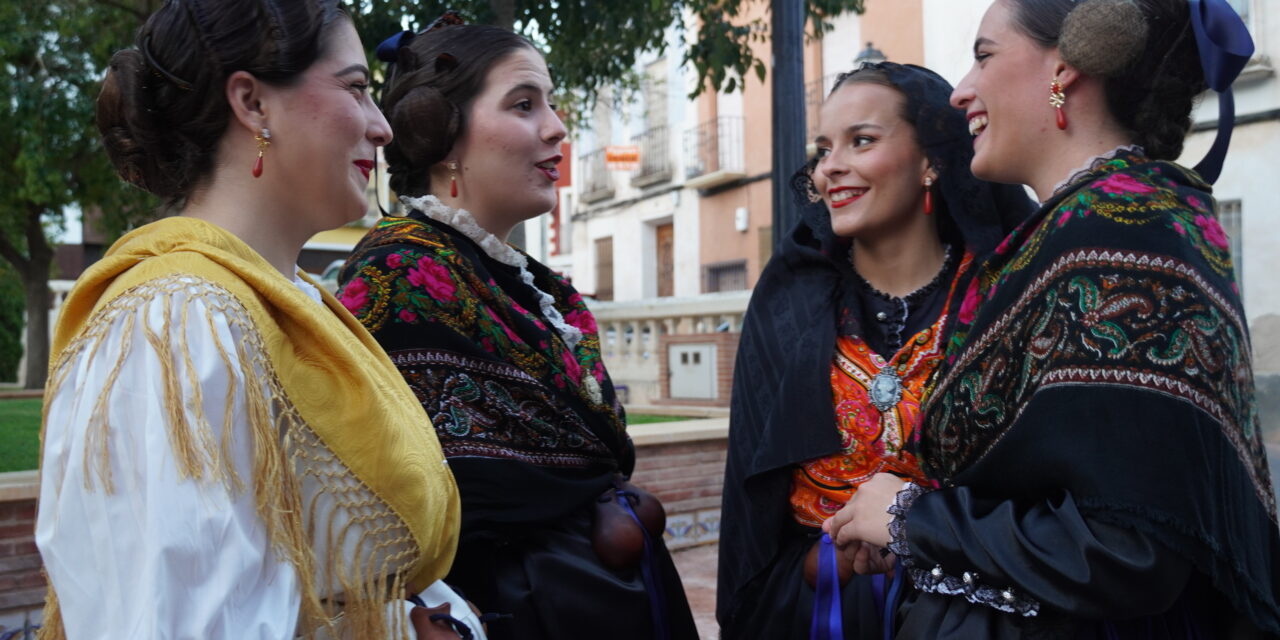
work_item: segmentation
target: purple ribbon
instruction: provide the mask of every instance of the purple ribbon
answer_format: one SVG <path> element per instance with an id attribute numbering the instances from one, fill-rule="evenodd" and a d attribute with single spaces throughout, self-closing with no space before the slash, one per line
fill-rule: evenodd
<path id="1" fill-rule="evenodd" d="M 895 558 L 894 577 L 891 582 L 889 590 L 882 611 L 882 622 L 883 640 L 889 640 L 893 638 L 896 604 L 901 591 L 902 585 L 906 580 L 905 566 L 900 558 Z"/>
<path id="2" fill-rule="evenodd" d="M 1189 0 L 1191 19 L 1202 66 L 1208 86 L 1219 93 L 1219 117 L 1216 138 L 1205 158 L 1194 168 L 1208 183 L 1214 183 L 1220 176 L 1234 126 L 1235 108 L 1231 86 L 1252 57 L 1255 47 L 1246 25 L 1226 0 Z"/>
<path id="3" fill-rule="evenodd" d="M 829 534 L 823 533 L 819 541 L 818 560 L 818 574 L 810 632 L 810 640 L 844 640 L 843 627 L 841 590 L 837 566 L 836 552 Z"/>
<path id="4" fill-rule="evenodd" d="M 657 568 L 649 532 L 632 508 L 630 497 L 634 497 L 639 501 L 639 496 L 625 489 L 615 488 L 616 498 L 643 533 L 644 546 L 641 564 L 642 577 L 648 592 L 655 636 L 655 640 L 670 640 L 670 629 L 666 619 L 666 599 L 662 583 L 658 576 Z"/>

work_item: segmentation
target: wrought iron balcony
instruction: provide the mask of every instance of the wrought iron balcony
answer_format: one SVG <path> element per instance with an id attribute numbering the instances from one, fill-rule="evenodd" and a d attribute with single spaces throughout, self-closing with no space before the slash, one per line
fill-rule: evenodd
<path id="1" fill-rule="evenodd" d="M 669 149 L 669 137 L 667 125 L 653 127 L 632 138 L 632 144 L 638 146 L 640 151 L 640 165 L 631 178 L 632 185 L 636 187 L 643 187 L 670 180 L 672 176 L 672 164 Z"/>
<path id="2" fill-rule="evenodd" d="M 614 194 L 613 178 L 606 164 L 605 148 L 600 148 L 580 156 L 578 169 L 582 187 L 579 197 L 582 203 L 592 203 L 611 198 Z"/>
<path id="3" fill-rule="evenodd" d="M 686 186 L 703 189 L 734 181 L 745 177 L 742 117 L 722 116 L 686 131 L 685 138 Z"/>

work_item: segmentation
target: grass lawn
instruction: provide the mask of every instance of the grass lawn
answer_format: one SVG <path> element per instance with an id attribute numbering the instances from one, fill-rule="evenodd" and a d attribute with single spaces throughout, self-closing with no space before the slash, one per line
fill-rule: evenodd
<path id="1" fill-rule="evenodd" d="M 42 399 L 38 398 L 0 400 L 0 472 L 36 469 L 38 461 L 38 439 Z M 688 420 L 692 418 L 685 416 L 678 416 L 643 414 L 627 414 L 627 421 L 630 425 Z"/>
<path id="2" fill-rule="evenodd" d="M 625 421 L 630 425 L 677 421 L 683 421 L 695 419 L 687 416 L 661 415 L 628 413 Z"/>
<path id="3" fill-rule="evenodd" d="M 38 463 L 39 434 L 42 399 L 38 398 L 0 399 L 0 472 L 17 471 L 35 469 Z"/>

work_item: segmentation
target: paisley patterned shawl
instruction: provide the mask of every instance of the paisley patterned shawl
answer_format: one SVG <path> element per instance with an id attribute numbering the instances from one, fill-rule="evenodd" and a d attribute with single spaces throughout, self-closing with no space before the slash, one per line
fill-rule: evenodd
<path id="1" fill-rule="evenodd" d="M 951 364 L 927 398 L 919 451 L 925 472 L 947 486 L 965 485 L 994 499 L 1052 500 L 1066 492 L 1091 517 L 1143 531 L 1188 558 L 1241 612 L 1266 631 L 1280 632 L 1280 607 L 1277 603 L 1280 550 L 1274 496 L 1255 408 L 1249 337 L 1226 237 L 1217 220 L 1209 187 L 1191 172 L 1169 163 L 1151 161 L 1133 152 L 1123 152 L 1060 192 L 1004 241 L 967 290 L 948 355 Z"/>
<path id="2" fill-rule="evenodd" d="M 463 539 L 491 526 L 551 522 L 581 507 L 604 490 L 614 472 L 630 473 L 634 454 L 626 434 L 622 409 L 602 363 L 596 324 L 580 295 L 562 277 L 529 258 L 536 286 L 555 298 L 555 305 L 568 323 L 581 329 L 584 338 L 571 349 L 538 310 L 532 290 L 520 280 L 517 269 L 493 259 L 463 233 L 414 211 L 406 218 L 383 218 L 359 244 L 342 271 L 339 299 L 379 341 L 427 410 L 457 479 L 463 499 Z"/>

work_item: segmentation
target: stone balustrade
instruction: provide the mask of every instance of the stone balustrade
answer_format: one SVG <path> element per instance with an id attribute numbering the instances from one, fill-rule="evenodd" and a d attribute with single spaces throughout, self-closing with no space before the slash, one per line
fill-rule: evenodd
<path id="1" fill-rule="evenodd" d="M 588 303 L 599 327 L 604 362 L 625 404 L 640 406 L 658 404 L 667 396 L 662 388 L 662 373 L 658 351 L 664 336 L 677 336 L 739 332 L 751 291 L 734 291 L 679 298 L 654 298 L 632 301 Z"/>

